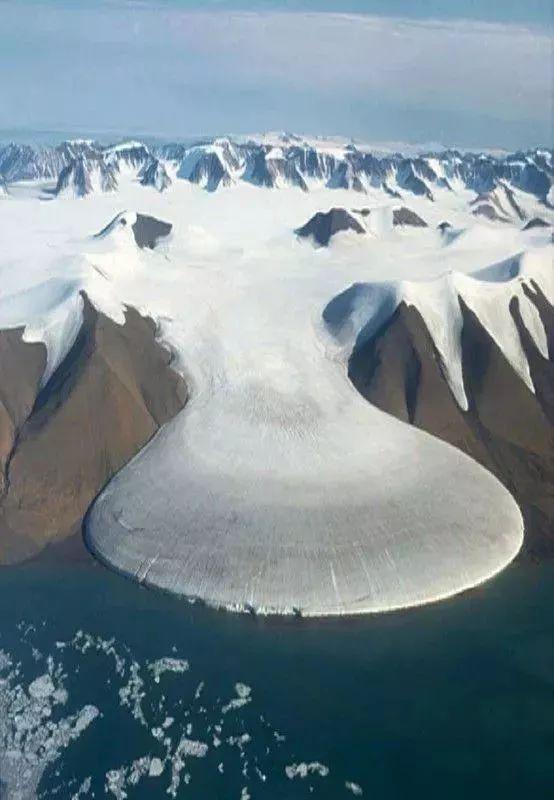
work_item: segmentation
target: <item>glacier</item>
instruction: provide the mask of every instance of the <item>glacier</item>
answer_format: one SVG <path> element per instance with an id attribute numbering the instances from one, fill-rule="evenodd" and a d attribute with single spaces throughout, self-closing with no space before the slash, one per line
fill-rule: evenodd
<path id="1" fill-rule="evenodd" d="M 522 545 L 522 515 L 509 493 L 492 475 L 458 450 L 389 416 L 367 403 L 347 380 L 346 355 L 355 324 L 367 324 L 368 306 L 359 305 L 359 321 L 347 319 L 338 336 L 326 323 L 322 311 L 350 285 L 393 286 L 395 299 L 403 293 L 430 315 L 449 307 L 448 291 L 433 290 L 455 280 L 479 312 L 483 269 L 526 251 L 525 270 L 551 257 L 550 230 L 501 224 L 472 216 L 469 190 L 434 187 L 434 199 L 414 195 L 409 206 L 430 224 L 426 229 L 398 229 L 389 224 L 396 201 L 378 187 L 368 187 L 364 203 L 376 210 L 376 222 L 364 237 L 340 232 L 328 248 L 316 249 L 294 236 L 294 230 L 319 210 L 358 204 L 353 191 L 314 186 L 308 194 L 291 187 L 266 192 L 244 181 L 227 191 L 209 193 L 189 181 L 176 180 L 163 192 L 146 192 L 132 175 L 121 172 L 116 192 L 43 200 L 37 187 L 17 187 L 2 199 L 4 248 L 0 263 L 0 327 L 25 326 L 25 337 L 46 342 L 51 370 L 69 348 L 79 323 L 81 290 L 104 313 L 122 323 L 126 304 L 153 317 L 191 391 L 191 400 L 106 487 L 87 514 L 85 535 L 89 547 L 100 560 L 135 580 L 220 607 L 263 613 L 314 615 L 367 613 L 415 605 L 446 597 L 485 581 L 509 563 Z M 172 225 L 171 234 L 152 250 L 138 248 L 131 229 L 138 215 L 148 215 Z M 527 215 L 553 215 L 532 194 L 517 196 Z M 521 277 L 495 273 L 490 283 L 511 297 Z M 488 328 L 502 339 L 505 326 L 486 303 Z M 437 227 L 446 218 L 460 235 L 448 242 Z M 527 316 L 537 342 L 542 342 L 537 319 Z M 127 225 L 108 227 L 124 208 Z"/>

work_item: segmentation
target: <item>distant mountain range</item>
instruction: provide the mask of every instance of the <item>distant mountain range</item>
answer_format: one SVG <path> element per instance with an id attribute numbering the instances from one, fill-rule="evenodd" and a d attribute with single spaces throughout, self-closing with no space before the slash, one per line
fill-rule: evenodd
<path id="1" fill-rule="evenodd" d="M 59 558 L 83 534 L 88 547 L 101 561 L 139 582 L 235 610 L 303 616 L 381 611 L 433 601 L 482 583 L 514 559 L 523 542 L 534 558 L 553 557 L 554 290 L 552 264 L 552 152 L 541 150 L 517 154 L 376 154 L 358 144 L 274 137 L 239 141 L 227 139 L 152 147 L 136 140 L 105 147 L 90 141 L 67 142 L 51 149 L 11 146 L 0 152 L 6 195 L 0 198 L 2 233 L 0 297 L 0 564 L 34 557 Z"/>
<path id="2" fill-rule="evenodd" d="M 517 211 L 511 198 L 513 188 L 528 193 L 547 205 L 552 205 L 553 150 L 540 149 L 501 155 L 443 150 L 409 157 L 399 153 L 383 155 L 374 153 L 361 145 L 339 143 L 324 139 L 308 140 L 289 135 L 268 141 L 265 137 L 243 141 L 221 138 L 191 144 L 171 143 L 152 147 L 138 141 L 129 141 L 107 147 L 90 140 L 66 141 L 54 147 L 35 146 L 13 143 L 0 147 L 0 179 L 4 184 L 33 180 L 56 181 L 56 193 L 83 196 L 96 191 L 115 191 L 122 176 L 131 175 L 145 185 L 164 192 L 176 180 L 187 180 L 211 192 L 243 182 L 266 188 L 295 187 L 303 191 L 323 187 L 352 190 L 361 193 L 376 189 L 396 199 L 412 195 L 433 200 L 438 191 L 470 190 L 477 194 L 474 213 L 492 219 L 501 220 Z"/>

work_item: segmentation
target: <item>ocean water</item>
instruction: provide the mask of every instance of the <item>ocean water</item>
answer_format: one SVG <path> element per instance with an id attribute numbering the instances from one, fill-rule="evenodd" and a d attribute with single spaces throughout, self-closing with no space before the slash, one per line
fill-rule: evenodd
<path id="1" fill-rule="evenodd" d="M 0 797 L 4 800 L 35 798 L 192 798 L 196 800 L 274 800 L 364 798 L 387 800 L 410 798 L 545 798 L 554 796 L 554 565 L 514 565 L 488 584 L 464 596 L 419 609 L 364 618 L 314 621 L 266 619 L 214 611 L 139 587 L 97 565 L 55 566 L 43 564 L 0 570 Z"/>

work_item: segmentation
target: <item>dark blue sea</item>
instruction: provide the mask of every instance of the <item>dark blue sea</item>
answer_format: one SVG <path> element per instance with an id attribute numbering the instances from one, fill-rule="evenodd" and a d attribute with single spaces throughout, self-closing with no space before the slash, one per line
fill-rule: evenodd
<path id="1" fill-rule="evenodd" d="M 554 565 L 514 565 L 484 586 L 457 598 L 414 610 L 362 618 L 319 621 L 266 619 L 214 611 L 138 586 L 92 563 L 67 565 L 36 564 L 0 570 L 0 797 L 4 800 L 38 798 L 190 798 L 194 800 L 274 800 L 364 798 L 372 800 L 554 798 Z"/>

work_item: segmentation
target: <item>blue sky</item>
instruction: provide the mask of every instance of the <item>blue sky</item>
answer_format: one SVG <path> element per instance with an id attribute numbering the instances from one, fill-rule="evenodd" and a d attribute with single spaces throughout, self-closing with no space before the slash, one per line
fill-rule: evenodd
<path id="1" fill-rule="evenodd" d="M 334 0 L 235 0 L 98 0 L 0 1 L 0 129 L 26 131 L 38 130 L 109 137 L 131 134 L 178 138 L 228 132 L 240 133 L 280 129 L 311 133 L 350 135 L 372 141 L 438 142 L 471 147 L 523 147 L 552 142 L 552 0 L 479 0 Z"/>

